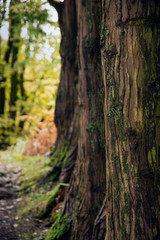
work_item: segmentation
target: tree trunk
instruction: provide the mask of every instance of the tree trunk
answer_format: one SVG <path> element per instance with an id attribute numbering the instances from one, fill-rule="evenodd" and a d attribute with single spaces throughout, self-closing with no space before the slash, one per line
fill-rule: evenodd
<path id="1" fill-rule="evenodd" d="M 5 70 L 5 65 L 3 65 L 5 64 L 1 65 L 1 70 L 0 68 L 1 73 L 0 80 L 0 115 L 3 115 L 5 111 L 5 85 L 6 81 Z M 7 44 L 7 49 L 5 53 L 4 59 L 6 66 L 9 62 L 10 56 L 11 54 L 13 41 L 12 40 L 13 36 L 13 32 L 11 28 L 11 25 L 9 28 L 9 38 Z"/>
<path id="2" fill-rule="evenodd" d="M 71 239 L 90 239 L 94 231 L 94 239 L 97 239 L 97 236 L 105 237 L 105 208 L 101 209 L 105 195 L 105 171 L 104 130 L 103 107 L 103 98 L 104 98 L 101 68 L 101 61 L 99 41 L 100 39 L 100 22 L 101 4 L 97 1 L 87 1 L 87 4 L 83 1 L 66 0 L 59 5 L 53 1 L 49 1 L 57 10 L 59 14 L 59 21 L 62 37 L 60 52 L 62 60 L 61 77 L 57 96 L 55 116 L 56 125 L 58 129 L 58 136 L 57 147 L 61 148 L 67 139 L 69 144 L 68 151 L 68 157 L 69 167 L 63 169 L 60 179 L 64 181 L 71 178 L 69 192 L 66 193 L 64 213 L 68 215 L 72 219 L 71 234 Z"/>
<path id="3" fill-rule="evenodd" d="M 17 62 L 18 56 L 18 48 L 19 47 L 15 46 L 13 48 L 13 53 L 11 66 L 13 70 L 11 71 L 13 71 L 11 75 L 11 81 L 10 98 L 10 118 L 15 119 L 16 117 L 16 102 L 18 98 L 17 94 L 18 90 L 19 76 L 19 75 L 16 68 L 15 63 Z M 17 43 L 18 45 L 18 42 Z"/>
<path id="4" fill-rule="evenodd" d="M 77 22 L 77 56 L 79 64 L 78 74 L 79 90 L 78 88 L 79 110 L 79 124 L 78 153 L 76 163 L 71 179 L 70 184 L 69 191 L 66 196 L 65 212 L 73 219 L 72 224 L 72 239 L 92 239 L 94 227 L 94 222 L 101 208 L 105 196 L 104 192 L 105 188 L 105 168 L 104 145 L 104 131 L 103 108 L 103 93 L 101 69 L 101 62 L 99 41 L 100 39 L 100 20 L 101 4 L 97 1 L 80 1 L 76 0 Z M 104 237 L 105 232 L 104 228 L 99 234 L 97 229 L 95 235 L 100 234 Z M 105 222 L 105 217 L 102 221 Z"/>
<path id="5" fill-rule="evenodd" d="M 1 69 L 0 72 L 1 70 L 0 83 L 0 115 L 3 115 L 5 111 L 5 85 L 6 81 L 5 70 L 5 65 L 1 65 Z M 4 58 L 5 64 L 8 64 L 9 63 L 10 53 L 11 55 L 12 42 L 10 37 L 9 36 L 8 45 L 7 43 L 7 48 Z"/>
<path id="6" fill-rule="evenodd" d="M 20 84 L 19 82 L 20 88 L 21 100 L 26 101 L 27 99 L 26 90 L 25 92 L 24 84 L 25 78 L 24 80 L 25 67 L 25 63 L 22 67 L 22 72 L 20 74 Z M 26 113 L 24 105 L 22 105 L 20 109 L 20 115 L 25 115 Z M 24 121 L 20 121 L 19 124 L 19 126 L 22 132 L 24 125 Z"/>
<path id="7" fill-rule="evenodd" d="M 4 87 L 6 80 L 4 76 L 4 64 L 1 64 L 0 67 L 0 115 L 3 115 L 4 114 L 5 102 L 5 85 Z M 0 17 L 1 18 L 0 21 L 0 29 L 2 26 L 2 22 L 3 22 L 5 18 L 6 8 L 6 1 L 4 1 L 0 3 L 1 10 Z M 4 59 L 5 63 L 8 63 L 9 57 L 9 41 L 8 42 L 8 48 L 5 54 Z M 2 38 L 0 35 L 0 56 L 1 58 L 2 50 Z"/>
<path id="8" fill-rule="evenodd" d="M 16 102 L 18 98 L 17 94 L 18 92 L 19 76 L 18 71 L 16 65 L 16 63 L 18 59 L 19 44 L 20 40 L 21 26 L 21 22 L 20 15 L 16 12 L 14 12 L 14 10 L 12 7 L 14 7 L 15 4 L 17 4 L 17 0 L 15 3 L 15 0 L 12 0 L 10 6 L 11 6 L 10 16 L 9 14 L 10 20 L 10 26 L 11 30 L 10 31 L 12 34 L 12 54 L 11 65 L 12 71 L 11 76 L 11 80 L 10 99 L 10 118 L 15 119 L 16 117 Z"/>
<path id="9" fill-rule="evenodd" d="M 13 0 L 10 1 L 9 10 L 9 37 L 8 41 L 7 48 L 4 58 L 5 64 L 8 64 L 11 56 L 12 54 L 11 63 L 11 67 L 13 71 L 11 75 L 11 81 L 10 100 L 10 117 L 14 119 L 15 119 L 16 112 L 14 108 L 12 111 L 12 107 L 15 107 L 16 99 L 17 101 L 18 79 L 18 73 L 15 67 L 15 64 L 18 58 L 18 50 L 19 46 L 18 46 L 20 38 L 21 26 L 21 22 L 20 17 L 18 13 L 14 11 L 15 4 L 17 4 L 17 1 Z M 5 110 L 5 82 L 6 84 L 5 68 L 4 70 L 5 65 L 2 65 L 0 83 L 0 115 L 4 114 Z"/>
<path id="10" fill-rule="evenodd" d="M 77 69 L 76 48 L 76 44 L 77 46 L 76 39 L 77 34 L 76 17 L 76 13 L 74 0 L 68 0 L 63 3 L 59 3 L 60 7 L 59 16 L 59 24 L 61 32 L 62 39 L 60 48 L 61 62 L 61 71 L 60 82 L 57 95 L 55 115 L 55 121 L 59 132 L 58 137 L 58 147 L 62 147 L 64 145 L 64 141 L 73 141 L 74 135 L 77 140 L 76 135 L 73 130 L 75 123 L 77 103 L 77 93 L 76 89 L 78 81 L 77 76 Z"/>
<path id="11" fill-rule="evenodd" d="M 105 122 L 106 156 L 106 171 L 107 175 L 106 194 L 106 224 L 107 228 L 106 240 L 117 239 L 137 240 L 144 239 L 160 239 L 160 227 L 159 184 L 160 168 L 159 164 L 160 156 L 160 136 L 159 132 L 160 122 L 160 58 L 159 54 L 160 46 L 160 27 L 159 23 L 160 11 L 160 4 L 155 1 L 112 1 L 104 0 L 102 10 L 102 35 L 101 39 L 102 43 L 103 69 L 103 77 L 105 89 L 105 106 L 104 110 Z"/>
<path id="12" fill-rule="evenodd" d="M 62 38 L 61 39 L 60 51 L 61 59 L 61 69 L 60 82 L 57 95 L 56 101 L 55 118 L 55 122 L 58 130 L 57 149 L 62 149 L 64 145 L 68 145 L 68 163 L 66 167 L 62 171 L 60 178 L 60 182 L 68 182 L 70 178 L 75 162 L 77 153 L 77 142 L 79 130 L 78 114 L 78 94 L 77 90 L 78 86 L 78 66 L 76 53 L 77 47 L 77 32 L 76 17 L 75 0 L 69 0 L 59 3 L 55 1 L 48 0 L 51 5 L 57 10 L 59 19 L 59 24 Z"/>
<path id="13" fill-rule="evenodd" d="M 61 171 L 61 180 L 70 182 L 69 189 L 65 194 L 65 205 L 63 213 L 69 216 L 70 228 L 70 236 L 66 239 L 105 240 L 120 239 L 124 240 L 153 239 L 160 238 L 159 176 L 160 142 L 160 86 L 159 73 L 160 59 L 159 55 L 160 45 L 160 20 L 160 4 L 153 1 L 131 1 L 87 0 L 65 0 L 62 4 L 49 0 L 59 13 L 59 22 L 62 34 L 61 51 L 62 63 L 61 76 L 56 105 L 56 124 L 58 128 L 58 140 L 57 145 L 60 149 L 67 139 L 68 145 L 68 158 L 72 167 Z"/>

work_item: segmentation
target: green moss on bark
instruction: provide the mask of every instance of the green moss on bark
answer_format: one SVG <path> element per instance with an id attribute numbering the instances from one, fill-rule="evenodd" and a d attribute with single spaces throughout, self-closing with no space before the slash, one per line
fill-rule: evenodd
<path id="1" fill-rule="evenodd" d="M 42 203 L 38 212 L 36 215 L 36 217 L 43 219 L 44 218 L 48 217 L 48 216 L 51 212 L 53 208 L 56 204 L 56 198 L 58 195 L 60 188 L 61 187 L 65 187 L 69 186 L 69 184 L 61 183 L 58 184 L 54 187 L 52 195 L 44 202 Z"/>
<path id="2" fill-rule="evenodd" d="M 142 55 L 143 59 L 142 80 L 142 107 L 143 111 L 142 113 L 143 121 L 142 125 L 144 130 L 144 134 L 143 136 L 145 144 L 146 152 L 146 157 L 149 167 L 153 170 L 158 167 L 159 169 L 160 147 L 160 141 L 159 132 L 160 120 L 159 116 L 160 116 L 157 106 L 160 106 L 159 92 L 160 84 L 159 78 L 160 78 L 159 72 L 160 60 L 159 54 L 160 44 L 160 27 L 153 21 L 155 20 L 141 20 L 138 25 L 136 25 L 137 34 L 139 37 L 139 41 Z"/>
<path id="3" fill-rule="evenodd" d="M 53 166 L 60 167 L 67 165 L 68 153 L 68 142 L 65 142 L 65 143 L 62 149 L 56 149 L 56 150 L 52 156 L 51 157 L 51 163 Z"/>
<path id="4" fill-rule="evenodd" d="M 69 217 L 61 215 L 59 212 L 56 215 L 54 221 L 55 219 L 54 223 L 49 231 L 47 235 L 46 240 L 60 240 L 64 235 L 67 231 L 68 222 L 68 218 Z"/>

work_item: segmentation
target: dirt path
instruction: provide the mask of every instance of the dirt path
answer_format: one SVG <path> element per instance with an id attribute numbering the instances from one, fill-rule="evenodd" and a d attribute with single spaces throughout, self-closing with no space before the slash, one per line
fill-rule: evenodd
<path id="1" fill-rule="evenodd" d="M 17 222 L 16 224 L 17 219 L 15 215 L 16 210 L 17 198 L 17 192 L 19 188 L 16 181 L 18 175 L 18 171 L 14 170 L 10 165 L 5 166 L 0 165 L 0 240 L 18 240 L 16 230 L 17 226 Z"/>

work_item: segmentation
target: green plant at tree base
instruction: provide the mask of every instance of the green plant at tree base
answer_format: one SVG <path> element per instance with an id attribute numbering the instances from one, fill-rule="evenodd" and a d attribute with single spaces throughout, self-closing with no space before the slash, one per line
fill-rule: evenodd
<path id="1" fill-rule="evenodd" d="M 52 195 L 46 200 L 48 201 L 44 201 L 37 214 L 36 213 L 36 217 L 40 218 L 41 219 L 42 219 L 49 215 L 51 212 L 53 208 L 54 204 L 56 204 L 56 198 L 58 195 L 60 187 L 68 187 L 69 185 L 70 184 L 63 183 L 59 183 L 54 187 Z"/>
<path id="2" fill-rule="evenodd" d="M 61 215 L 60 211 L 59 213 L 58 211 L 55 216 L 55 221 L 48 233 L 46 239 L 47 240 L 59 240 L 67 231 L 68 221 L 68 217 L 66 216 Z"/>

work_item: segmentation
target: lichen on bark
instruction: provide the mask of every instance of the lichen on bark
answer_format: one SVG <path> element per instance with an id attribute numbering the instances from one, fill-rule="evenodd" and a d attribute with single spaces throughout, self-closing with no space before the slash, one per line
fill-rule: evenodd
<path id="1" fill-rule="evenodd" d="M 146 7 L 141 0 L 138 6 L 136 2 L 126 4 L 126 1 L 115 1 L 109 2 L 104 0 L 102 8 L 102 35 L 101 33 L 102 51 L 103 78 L 105 89 L 105 106 L 104 110 L 105 122 L 106 156 L 107 199 L 106 204 L 107 210 L 106 214 L 107 218 L 107 232 L 106 239 L 148 239 L 155 239 L 159 236 L 158 217 L 159 207 L 158 198 L 159 180 L 158 182 L 159 170 L 159 137 L 158 133 L 159 123 L 158 112 L 159 100 L 159 55 L 156 54 L 159 52 L 159 22 L 157 16 L 159 12 L 155 10 L 155 4 L 150 2 Z M 151 197 L 146 197 L 150 193 Z M 107 28 L 107 34 L 104 33 Z"/>

